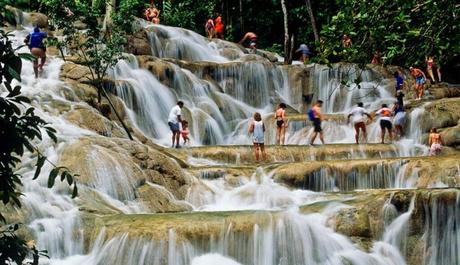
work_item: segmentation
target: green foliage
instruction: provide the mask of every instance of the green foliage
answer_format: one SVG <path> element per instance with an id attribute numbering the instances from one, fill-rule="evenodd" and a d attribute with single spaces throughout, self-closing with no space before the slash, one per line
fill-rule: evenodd
<path id="1" fill-rule="evenodd" d="M 203 33 L 204 31 L 204 25 L 207 18 L 212 17 L 215 9 L 216 1 L 203 1 L 184 0 L 180 1 L 163 1 L 163 11 L 161 17 L 162 24 L 191 29 L 195 31 Z"/>
<path id="2" fill-rule="evenodd" d="M 56 131 L 52 128 L 42 119 L 35 115 L 34 107 L 27 107 L 26 104 L 30 104 L 30 99 L 21 94 L 21 87 L 17 85 L 13 86 L 13 80 L 21 81 L 22 59 L 35 59 L 29 54 L 16 53 L 20 47 L 13 48 L 10 38 L 10 34 L 0 28 L 0 85 L 8 92 L 0 97 L 0 140 L 0 190 L 0 198 L 4 205 L 11 204 L 21 207 L 19 198 L 21 194 L 19 189 L 22 184 L 22 175 L 15 173 L 21 162 L 21 158 L 26 150 L 38 154 L 34 179 L 38 177 L 46 159 L 33 144 L 34 139 L 42 140 L 42 129 L 53 140 L 57 143 Z M 19 226 L 16 224 L 0 230 L 0 264 L 9 264 L 11 260 L 21 265 L 26 256 L 31 253 L 34 258 L 34 264 L 38 264 L 38 256 L 42 255 L 46 256 L 46 252 L 38 251 L 34 248 L 29 248 L 23 239 L 17 236 L 16 232 Z M 72 197 L 77 196 L 78 191 L 74 177 L 66 167 L 55 167 L 50 173 L 47 186 L 51 188 L 57 175 L 61 173 L 61 181 L 66 180 L 73 188 Z M 5 223 L 5 219 L 0 212 L 0 220 Z"/>
<path id="3" fill-rule="evenodd" d="M 380 0 L 363 1 L 355 0 L 338 0 L 336 5 L 340 6 L 340 11 L 333 16 L 330 22 L 323 26 L 321 34 L 326 40 L 326 45 L 322 58 L 331 61 L 343 60 L 360 63 L 370 63 L 373 54 L 377 49 L 381 52 L 384 63 L 406 66 L 424 64 L 425 55 L 435 55 L 440 64 L 446 63 L 460 52 L 460 31 L 458 23 L 460 12 L 456 2 L 451 0 L 428 1 L 422 2 L 414 0 L 408 1 L 395 1 L 391 2 Z M 343 49 L 340 42 L 341 36 L 346 32 L 353 40 L 353 46 L 347 49 Z"/>

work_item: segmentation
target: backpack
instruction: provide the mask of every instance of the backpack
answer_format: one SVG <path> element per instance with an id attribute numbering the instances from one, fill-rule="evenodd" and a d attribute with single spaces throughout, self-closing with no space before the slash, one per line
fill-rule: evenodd
<path id="1" fill-rule="evenodd" d="M 308 110 L 307 114 L 308 118 L 310 121 L 314 121 L 315 117 L 315 114 L 313 109 L 312 108 Z"/>

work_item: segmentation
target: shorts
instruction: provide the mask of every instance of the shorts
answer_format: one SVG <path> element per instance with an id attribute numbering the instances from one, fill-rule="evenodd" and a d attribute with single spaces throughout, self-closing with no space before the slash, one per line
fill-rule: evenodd
<path id="1" fill-rule="evenodd" d="M 277 127 L 280 128 L 283 126 L 284 122 L 284 120 L 277 120 L 276 123 Z"/>
<path id="2" fill-rule="evenodd" d="M 316 118 L 313 120 L 314 132 L 322 132 L 321 124 L 321 120 L 322 119 Z"/>
<path id="3" fill-rule="evenodd" d="M 404 112 L 398 112 L 395 116 L 394 120 L 394 124 L 397 126 L 402 126 L 404 124 L 406 116 L 406 113 Z"/>
<path id="4" fill-rule="evenodd" d="M 385 128 L 389 130 L 393 129 L 392 128 L 392 124 L 391 121 L 387 120 L 380 120 L 380 126 L 383 131 Z"/>
<path id="5" fill-rule="evenodd" d="M 423 85 L 425 82 L 425 78 L 424 80 L 423 76 L 419 77 L 417 77 L 416 80 L 416 84 L 419 85 Z"/>
<path id="6" fill-rule="evenodd" d="M 430 154 L 430 156 L 439 155 L 441 153 L 442 147 L 440 144 L 432 144 L 430 148 L 429 156 Z"/>
<path id="7" fill-rule="evenodd" d="M 264 144 L 264 137 L 261 137 L 253 136 L 253 143 L 256 144 Z"/>
<path id="8" fill-rule="evenodd" d="M 179 123 L 168 122 L 168 126 L 169 125 L 171 131 L 175 133 L 179 132 L 180 130 L 180 128 Z"/>
<path id="9" fill-rule="evenodd" d="M 364 122 L 358 122 L 354 124 L 354 127 L 356 131 L 360 129 L 361 128 L 365 133 L 366 131 L 366 126 Z"/>

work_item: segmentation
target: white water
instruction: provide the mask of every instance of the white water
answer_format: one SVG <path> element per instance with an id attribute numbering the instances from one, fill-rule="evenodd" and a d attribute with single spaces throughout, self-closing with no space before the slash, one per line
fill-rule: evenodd
<path id="1" fill-rule="evenodd" d="M 223 227 L 218 238 L 206 238 L 202 241 L 180 240 L 174 229 L 170 229 L 167 238 L 158 241 L 145 238 L 132 239 L 126 233 L 107 240 L 102 233 L 87 253 L 83 248 L 83 232 L 78 205 L 81 199 L 71 200 L 64 185 L 59 184 L 51 190 L 46 188 L 47 173 L 52 169 L 47 165 L 37 181 L 31 181 L 33 161 L 28 153 L 25 158 L 21 172 L 24 176 L 24 206 L 29 212 L 27 225 L 36 237 L 39 249 L 47 249 L 50 253 L 52 264 L 141 264 L 196 265 L 219 264 L 226 265 L 245 264 L 249 265 L 328 264 L 381 265 L 406 264 L 394 242 L 402 228 L 396 225 L 407 221 L 405 213 L 393 221 L 395 228 L 390 225 L 388 229 L 398 233 L 386 233 L 383 241 L 375 242 L 369 253 L 364 252 L 346 237 L 334 232 L 327 224 L 328 218 L 344 205 L 332 205 L 323 212 L 305 215 L 298 212 L 299 206 L 324 200 L 322 193 L 303 190 L 289 189 L 273 181 L 270 174 L 259 171 L 251 177 L 244 178 L 238 188 L 230 187 L 222 180 L 197 182 L 198 187 L 207 186 L 207 192 L 190 190 L 188 200 L 199 211 L 243 210 L 264 210 L 270 221 L 253 224 L 249 232 L 232 231 L 232 224 Z M 223 67 L 216 72 L 217 84 L 208 80 L 198 73 L 194 73 L 170 63 L 175 72 L 173 88 L 166 86 L 149 72 L 139 68 L 134 58 L 129 62 L 121 62 L 112 73 L 115 78 L 124 81 L 124 86 L 117 87 L 117 93 L 132 110 L 131 116 L 139 128 L 158 142 L 167 145 L 169 140 L 169 133 L 165 118 L 177 99 L 186 101 L 186 112 L 192 124 L 192 143 L 196 145 L 222 143 L 249 143 L 251 138 L 235 128 L 244 127 L 255 110 L 269 116 L 272 110 L 271 101 L 275 94 L 282 95 L 286 102 L 299 95 L 288 94 L 288 83 L 284 72 L 276 67 L 257 62 L 250 62 L 237 67 Z M 34 98 L 38 113 L 48 121 L 58 130 L 59 144 L 53 145 L 48 138 L 39 146 L 52 161 L 57 162 L 63 149 L 77 139 L 84 136 L 95 136 L 92 132 L 79 128 L 66 121 L 61 113 L 48 104 L 54 99 L 70 106 L 83 103 L 70 102 L 60 95 L 66 86 L 57 79 L 62 60 L 51 58 L 41 79 L 34 81 L 31 63 L 25 62 L 22 82 L 24 94 Z M 81 195 L 91 190 L 101 195 L 108 204 L 122 213 L 142 212 L 144 208 L 135 202 L 135 195 L 132 191 L 131 172 L 110 155 L 95 148 L 92 159 L 94 182 L 80 188 Z M 164 46 L 153 46 L 159 56 L 202 61 L 227 62 L 214 48 L 196 36 L 185 36 L 181 30 L 158 26 L 172 41 Z M 454 212 L 451 219 L 444 222 L 437 219 L 441 214 L 434 216 L 432 222 L 436 227 L 426 231 L 430 236 L 430 246 L 441 246 L 429 260 L 429 264 L 453 264 L 458 261 L 459 233 L 447 234 L 437 230 L 444 223 L 450 231 L 455 231 L 459 216 L 457 207 L 439 210 Z M 353 142 L 352 128 L 331 123 L 325 123 L 328 142 Z M 378 85 L 380 95 L 369 98 L 366 102 L 368 108 L 373 108 L 388 98 L 385 87 Z M 341 106 L 327 105 L 331 112 L 345 112 L 353 105 L 353 96 L 347 95 L 345 104 Z M 414 185 L 396 180 L 396 172 L 391 172 L 389 187 L 410 187 Z M 288 142 L 302 144 L 303 135 L 295 136 L 297 130 L 288 133 Z M 377 138 L 377 122 L 370 126 L 370 139 Z M 320 185 L 324 190 L 336 190 L 335 184 L 326 180 L 330 184 Z M 370 174 L 374 178 L 385 176 L 380 168 Z M 369 188 L 374 181 L 370 180 L 353 188 Z M 15 33 L 17 43 L 21 42 L 25 35 L 24 31 Z M 362 85 L 366 87 L 371 80 L 369 76 Z M 282 212 L 273 215 L 269 210 L 278 210 Z M 411 135 L 419 133 L 411 127 Z M 319 74 L 322 81 L 329 79 Z"/>

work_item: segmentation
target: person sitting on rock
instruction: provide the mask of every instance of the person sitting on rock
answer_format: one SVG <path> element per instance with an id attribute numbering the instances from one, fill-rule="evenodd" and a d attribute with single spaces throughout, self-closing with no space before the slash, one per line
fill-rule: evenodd
<path id="1" fill-rule="evenodd" d="M 224 37 L 224 31 L 225 27 L 222 21 L 222 17 L 220 15 L 215 19 L 214 23 L 215 29 L 215 37 L 221 39 L 225 38 Z"/>
<path id="2" fill-rule="evenodd" d="M 439 155 L 441 153 L 443 141 L 442 142 L 441 136 L 437 131 L 437 129 L 433 127 L 430 131 L 429 140 L 430 151 L 429 154 L 431 156 Z"/>
<path id="3" fill-rule="evenodd" d="M 205 25 L 205 30 L 207 34 L 209 40 L 210 38 L 210 40 L 214 37 L 215 33 L 215 28 L 214 21 L 212 19 L 208 19 Z"/>
<path id="4" fill-rule="evenodd" d="M 33 62 L 33 66 L 35 77 L 36 78 L 38 78 L 39 71 L 41 72 L 43 71 L 43 67 L 46 61 L 46 48 L 44 42 L 43 42 L 46 37 L 47 39 L 47 33 L 41 32 L 38 26 L 35 26 L 34 31 L 27 36 L 24 41 L 28 46 L 31 52 L 31 54 L 35 56 L 35 58 Z M 40 65 L 39 62 L 39 58 L 40 60 Z"/>
<path id="5" fill-rule="evenodd" d="M 244 36 L 238 43 L 242 45 L 247 40 L 249 40 L 249 47 L 253 49 L 257 48 L 256 47 L 257 39 L 257 35 L 255 33 L 251 32 L 247 32 Z"/>
<path id="6" fill-rule="evenodd" d="M 160 12 L 152 3 L 150 7 L 146 9 L 145 14 L 146 20 L 147 20 L 155 24 L 160 24 L 160 20 L 159 15 L 160 17 Z"/>

